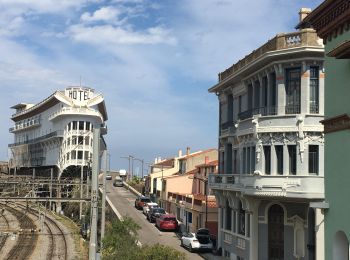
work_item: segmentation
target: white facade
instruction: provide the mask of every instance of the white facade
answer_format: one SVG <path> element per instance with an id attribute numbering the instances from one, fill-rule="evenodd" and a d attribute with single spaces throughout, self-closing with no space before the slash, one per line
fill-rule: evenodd
<path id="1" fill-rule="evenodd" d="M 17 110 L 11 117 L 15 125 L 8 130 L 14 134 L 14 143 L 9 144 L 10 164 L 11 168 L 56 166 L 61 174 L 70 165 L 84 166 L 88 164 L 92 157 L 92 148 L 93 126 L 97 124 L 103 124 L 107 119 L 107 114 L 104 101 L 102 94 L 95 93 L 94 89 L 86 87 L 68 87 L 63 91 L 57 91 L 39 103 L 34 105 L 21 103 L 12 107 Z"/>
<path id="2" fill-rule="evenodd" d="M 323 158 L 324 148 L 323 127 L 320 122 L 323 118 L 324 110 L 324 99 L 323 46 L 312 29 L 286 34 L 280 34 L 246 57 L 219 75 L 219 82 L 209 90 L 218 96 L 220 105 L 219 160 L 219 175 L 210 175 L 209 184 L 215 195 L 220 207 L 219 213 L 218 246 L 223 249 L 223 255 L 232 259 L 323 259 L 323 214 L 310 208 L 310 202 L 324 200 Z"/>

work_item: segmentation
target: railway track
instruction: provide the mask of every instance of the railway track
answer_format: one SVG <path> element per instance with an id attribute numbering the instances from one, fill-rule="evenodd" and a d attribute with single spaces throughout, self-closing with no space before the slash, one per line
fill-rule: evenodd
<path id="1" fill-rule="evenodd" d="M 35 232 L 36 226 L 33 220 L 24 212 L 20 210 L 11 207 L 5 204 L 5 209 L 15 216 L 19 222 L 22 232 L 19 233 L 17 242 L 13 248 L 9 252 L 6 258 L 7 260 L 16 259 L 23 259 L 23 260 L 27 259 L 31 256 L 35 249 L 36 243 L 38 238 Z"/>
<path id="2" fill-rule="evenodd" d="M 6 233 L 5 233 L 1 235 L 0 238 L 0 250 L 2 249 L 6 242 L 8 237 Z M 8 229 L 9 227 L 9 222 L 7 218 L 4 214 L 4 213 L 3 211 L 1 215 L 0 215 L 2 219 L 3 219 L 6 226 L 5 229 Z"/>
<path id="3" fill-rule="evenodd" d="M 44 216 L 44 226 L 43 230 L 39 230 L 39 233 L 33 231 L 28 233 L 28 230 L 34 230 L 37 228 L 34 222 L 28 215 L 34 216 L 40 220 L 40 214 L 38 210 L 27 207 L 21 204 L 15 203 L 11 203 L 11 206 L 2 204 L 5 209 L 15 216 L 20 223 L 20 228 L 27 231 L 27 232 L 20 234 L 18 240 L 16 244 L 10 251 L 6 259 L 29 259 L 32 254 L 33 254 L 37 240 L 39 235 L 44 235 L 48 236 L 49 241 L 48 242 L 47 251 L 45 259 L 57 259 L 68 260 L 68 247 L 66 238 L 64 232 L 60 226 L 54 220 L 47 216 Z M 0 239 L 0 250 L 2 245 Z M 26 249 L 21 250 L 22 247 Z M 40 250 L 44 250 L 41 247 Z"/>

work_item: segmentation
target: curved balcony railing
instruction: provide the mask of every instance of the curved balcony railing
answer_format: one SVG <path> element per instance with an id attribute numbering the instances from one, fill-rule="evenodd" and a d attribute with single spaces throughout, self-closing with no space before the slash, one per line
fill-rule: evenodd
<path id="1" fill-rule="evenodd" d="M 9 132 L 12 133 L 17 132 L 22 130 L 26 130 L 26 129 L 35 127 L 40 126 L 41 123 L 39 118 L 38 118 L 25 122 L 23 122 L 19 124 L 17 124 L 13 127 L 9 128 Z"/>
<path id="2" fill-rule="evenodd" d="M 103 117 L 101 113 L 93 109 L 88 108 L 84 107 L 83 108 L 77 107 L 63 107 L 63 108 L 57 111 L 50 115 L 48 119 L 51 120 L 53 120 L 61 116 L 68 115 L 76 114 L 79 115 L 86 115 L 95 116 L 101 118 L 102 121 L 103 119 Z"/>
<path id="3" fill-rule="evenodd" d="M 261 114 L 262 116 L 273 115 L 277 115 L 278 107 L 276 106 L 272 106 L 268 107 L 260 107 L 248 110 L 245 111 L 238 114 L 238 118 L 241 120 L 244 120 L 253 117 L 253 115 Z"/>
<path id="4" fill-rule="evenodd" d="M 241 191 L 245 194 L 255 196 L 269 197 L 273 196 L 278 197 L 303 198 L 316 199 L 324 199 L 324 177 L 316 175 L 263 175 L 227 174 L 209 174 L 209 187 L 212 189 L 224 190 Z"/>

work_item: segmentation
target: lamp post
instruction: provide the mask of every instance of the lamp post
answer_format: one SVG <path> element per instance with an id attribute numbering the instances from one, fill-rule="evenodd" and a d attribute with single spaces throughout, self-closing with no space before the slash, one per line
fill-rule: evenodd
<path id="1" fill-rule="evenodd" d="M 121 158 L 128 159 L 129 164 L 128 167 L 129 165 L 128 172 L 128 178 L 130 181 L 130 175 L 133 175 L 133 162 L 134 156 L 130 155 L 126 156 L 119 157 Z"/>
<path id="2" fill-rule="evenodd" d="M 136 160 L 141 162 L 142 166 L 140 167 L 142 167 L 141 174 L 141 179 L 143 179 L 143 175 L 145 174 L 143 174 L 144 160 L 143 159 L 133 158 L 133 160 Z"/>

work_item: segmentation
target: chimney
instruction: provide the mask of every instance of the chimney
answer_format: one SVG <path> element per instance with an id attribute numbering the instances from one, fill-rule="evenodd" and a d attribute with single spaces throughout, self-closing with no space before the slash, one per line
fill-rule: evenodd
<path id="1" fill-rule="evenodd" d="M 299 22 L 302 22 L 307 15 L 311 13 L 311 9 L 309 8 L 301 8 L 299 12 Z"/>
<path id="2" fill-rule="evenodd" d="M 180 148 L 178 151 L 178 157 L 181 157 L 182 155 L 182 150 Z"/>
<path id="3" fill-rule="evenodd" d="M 186 155 L 189 155 L 190 153 L 190 147 L 187 147 L 186 150 Z"/>
<path id="4" fill-rule="evenodd" d="M 205 156 L 205 164 L 207 165 L 209 162 L 209 156 Z"/>

